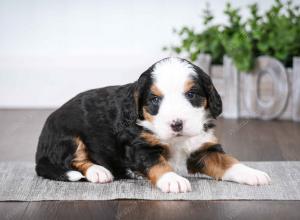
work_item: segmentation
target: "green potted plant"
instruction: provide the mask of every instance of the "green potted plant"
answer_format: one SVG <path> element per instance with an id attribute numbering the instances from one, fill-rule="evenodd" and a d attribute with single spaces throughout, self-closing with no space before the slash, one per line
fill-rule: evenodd
<path id="1" fill-rule="evenodd" d="M 299 6 L 294 6 L 291 0 L 285 5 L 279 0 L 275 0 L 275 4 L 267 11 L 262 15 L 258 13 L 258 7 L 256 3 L 249 6 L 250 13 L 250 17 L 243 21 L 241 17 L 239 8 L 235 8 L 229 3 L 227 3 L 224 12 L 228 19 L 228 24 L 221 24 L 213 25 L 212 22 L 214 18 L 208 4 L 203 13 L 203 20 L 204 30 L 199 32 L 196 31 L 192 28 L 185 26 L 178 30 L 173 30 L 181 38 L 180 45 L 173 45 L 169 47 L 165 47 L 164 50 L 169 50 L 179 54 L 186 54 L 190 60 L 195 61 L 200 53 L 207 53 L 211 55 L 213 64 L 221 64 L 224 55 L 231 57 L 239 71 L 247 72 L 251 71 L 254 66 L 255 58 L 261 55 L 268 55 L 274 57 L 283 63 L 285 66 L 290 67 L 294 56 L 299 56 L 300 52 L 300 13 Z"/>
<path id="2" fill-rule="evenodd" d="M 229 76 L 235 80 L 237 85 L 232 86 L 236 89 L 235 95 L 239 96 L 241 80 L 260 81 L 261 74 L 253 74 L 260 71 L 256 68 L 267 68 L 271 71 L 280 71 L 283 73 L 273 74 L 273 80 L 285 81 L 286 87 L 278 89 L 287 96 L 291 91 L 289 92 L 288 77 L 284 77 L 286 68 L 292 67 L 296 57 L 300 55 L 300 13 L 299 6 L 295 5 L 289 0 L 285 5 L 280 0 L 276 0 L 270 9 L 263 13 L 259 12 L 257 3 L 247 6 L 251 16 L 245 19 L 242 19 L 239 8 L 235 8 L 229 3 L 227 3 L 224 12 L 228 20 L 228 24 L 213 24 L 214 17 L 208 5 L 203 12 L 203 21 L 204 29 L 201 31 L 196 31 L 192 28 L 186 26 L 174 31 L 180 38 L 180 45 L 172 45 L 163 49 L 174 52 L 195 62 L 201 54 L 210 54 L 212 64 L 224 64 L 224 71 L 230 68 L 226 68 L 227 63 L 222 63 L 225 61 L 224 56 L 229 57 L 236 70 L 237 76 Z M 278 108 L 273 115 L 269 111 L 262 117 L 266 119 L 278 117 L 286 108 L 288 97 L 279 104 L 274 102 L 272 107 L 268 102 L 264 106 L 270 110 Z M 235 100 L 237 107 L 233 116 L 237 115 L 242 103 L 251 103 L 250 108 L 254 108 L 254 115 L 262 114 L 259 109 L 264 107 L 257 98 L 258 102 L 252 103 L 248 100 L 244 101 L 244 97 L 238 97 Z M 293 104 L 296 112 L 300 107 L 300 100 L 293 100 Z M 300 89 L 293 89 L 292 93 L 298 93 L 292 97 L 299 97 Z M 300 85 L 295 74 L 289 77 L 295 77 L 296 81 L 294 86 L 300 87 Z M 253 73 L 252 76 L 242 76 L 248 74 L 238 74 L 240 73 Z M 275 86 L 282 87 L 282 82 L 276 83 Z M 285 70 L 281 69 L 280 64 L 284 66 Z M 227 78 L 229 75 L 224 72 L 224 74 Z M 277 96 L 283 96 L 279 92 Z M 250 99 L 254 97 L 246 97 L 246 99 Z M 252 90 L 258 89 L 254 86 Z M 300 120 L 300 109 L 298 117 Z M 263 108 L 262 112 L 267 111 Z M 232 110 L 228 109 L 229 113 Z"/>

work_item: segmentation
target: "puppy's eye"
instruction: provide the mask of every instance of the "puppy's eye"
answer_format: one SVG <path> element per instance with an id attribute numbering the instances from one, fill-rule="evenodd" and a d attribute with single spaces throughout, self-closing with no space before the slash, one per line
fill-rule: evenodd
<path id="1" fill-rule="evenodd" d="M 159 105 L 159 104 L 161 100 L 161 98 L 157 96 L 156 96 L 151 99 L 151 103 L 154 105 Z"/>
<path id="2" fill-rule="evenodd" d="M 190 91 L 186 93 L 186 97 L 190 99 L 192 99 L 196 96 L 195 92 L 191 91 Z"/>

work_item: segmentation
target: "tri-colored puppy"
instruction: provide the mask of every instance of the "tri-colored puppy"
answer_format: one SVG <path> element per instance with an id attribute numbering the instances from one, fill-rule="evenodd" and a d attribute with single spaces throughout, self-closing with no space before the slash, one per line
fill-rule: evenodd
<path id="1" fill-rule="evenodd" d="M 269 184 L 270 178 L 266 173 L 253 169 L 242 164 L 232 156 L 225 154 L 214 133 L 214 126 L 213 121 L 222 111 L 222 102 L 209 76 L 196 66 L 186 60 L 178 58 L 166 58 L 156 63 L 143 73 L 136 82 L 121 86 L 114 86 L 92 90 L 79 94 L 49 116 L 40 135 L 36 158 L 36 171 L 38 175 L 51 179 L 65 181 L 77 181 L 83 178 L 94 183 L 106 183 L 119 178 L 135 178 L 141 176 L 148 178 L 151 182 L 164 192 L 187 192 L 192 190 L 189 180 L 181 176 L 187 173 L 202 173 L 219 180 L 224 180 L 253 185 Z"/>

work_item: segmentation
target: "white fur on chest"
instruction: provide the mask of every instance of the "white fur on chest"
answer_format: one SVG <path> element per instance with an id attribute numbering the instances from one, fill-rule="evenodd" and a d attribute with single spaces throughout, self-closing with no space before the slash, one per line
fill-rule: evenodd
<path id="1" fill-rule="evenodd" d="M 204 131 L 199 135 L 193 137 L 187 138 L 184 137 L 180 138 L 176 138 L 173 140 L 169 142 L 170 146 L 170 157 L 169 162 L 170 164 L 173 168 L 175 172 L 181 175 L 186 175 L 188 174 L 186 162 L 191 153 L 192 153 L 200 149 L 203 145 L 204 144 L 208 142 L 216 142 L 217 140 L 215 136 L 214 135 L 213 130 L 209 130 L 211 131 L 204 132 Z"/>

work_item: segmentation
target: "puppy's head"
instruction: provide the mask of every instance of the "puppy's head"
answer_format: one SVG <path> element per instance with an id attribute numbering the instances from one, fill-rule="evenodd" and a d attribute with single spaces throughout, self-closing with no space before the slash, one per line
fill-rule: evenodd
<path id="1" fill-rule="evenodd" d="M 169 140 L 174 137 L 183 136 L 189 137 L 197 135 L 203 131 L 205 122 L 210 118 L 216 118 L 222 111 L 222 102 L 220 97 L 212 83 L 211 78 L 199 68 L 186 60 L 178 58 L 166 58 L 156 63 L 143 73 L 136 84 L 136 99 L 137 109 L 139 116 L 139 124 L 154 133 L 162 140 Z"/>

